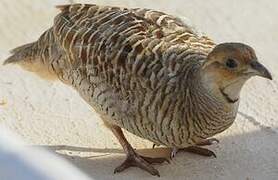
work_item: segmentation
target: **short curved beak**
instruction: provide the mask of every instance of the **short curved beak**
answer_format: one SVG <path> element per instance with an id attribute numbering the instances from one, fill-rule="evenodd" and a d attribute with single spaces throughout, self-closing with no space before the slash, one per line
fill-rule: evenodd
<path id="1" fill-rule="evenodd" d="M 250 63 L 252 74 L 256 75 L 272 80 L 272 76 L 268 70 L 267 71 L 266 67 L 262 65 L 262 64 L 257 61 L 253 61 Z"/>

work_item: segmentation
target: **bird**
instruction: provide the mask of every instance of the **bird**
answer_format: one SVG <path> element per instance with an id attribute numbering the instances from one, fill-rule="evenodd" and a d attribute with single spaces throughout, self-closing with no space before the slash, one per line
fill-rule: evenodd
<path id="1" fill-rule="evenodd" d="M 236 42 L 215 43 L 211 38 L 198 32 L 181 18 L 159 11 L 143 8 L 131 8 L 108 6 L 101 6 L 93 4 L 68 4 L 57 6 L 59 13 L 54 19 L 53 25 L 41 35 L 37 41 L 13 49 L 10 56 L 4 61 L 4 65 L 9 64 L 16 64 L 27 70 L 47 80 L 59 80 L 65 84 L 74 88 L 80 95 L 100 116 L 106 126 L 118 140 L 126 155 L 125 161 L 114 169 L 114 173 L 118 173 L 133 166 L 140 168 L 155 176 L 160 176 L 159 172 L 152 164 L 167 162 L 168 158 L 156 158 L 143 156 L 136 152 L 124 135 L 122 128 L 135 135 L 148 140 L 157 145 L 161 145 L 171 148 L 173 157 L 180 149 L 208 156 L 215 156 L 214 152 L 199 146 L 210 145 L 219 141 L 212 137 L 226 130 L 233 124 L 238 110 L 241 89 L 248 79 L 254 76 L 259 76 L 272 80 L 272 76 L 265 66 L 259 62 L 254 49 L 247 44 Z"/>

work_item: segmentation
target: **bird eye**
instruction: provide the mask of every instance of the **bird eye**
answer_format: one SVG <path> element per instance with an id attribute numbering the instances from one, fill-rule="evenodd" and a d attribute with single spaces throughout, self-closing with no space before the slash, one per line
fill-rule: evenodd
<path id="1" fill-rule="evenodd" d="M 226 64 L 227 67 L 231 69 L 233 69 L 237 67 L 238 65 L 236 61 L 237 60 L 231 59 L 227 59 Z"/>

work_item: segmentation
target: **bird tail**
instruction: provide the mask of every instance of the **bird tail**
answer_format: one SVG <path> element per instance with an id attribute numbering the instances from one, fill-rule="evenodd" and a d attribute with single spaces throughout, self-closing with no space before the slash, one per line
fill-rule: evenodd
<path id="1" fill-rule="evenodd" d="M 57 78 L 57 74 L 55 74 L 52 70 L 51 72 L 48 66 L 49 66 L 49 57 L 45 55 L 49 54 L 48 53 L 47 48 L 39 47 L 39 41 L 27 44 L 18 47 L 10 51 L 11 52 L 11 56 L 6 59 L 3 64 L 3 65 L 12 64 L 16 64 L 18 65 L 25 70 L 32 72 L 44 79 L 51 80 L 56 80 Z M 42 60 L 42 57 L 45 57 L 45 64 Z M 41 55 L 42 52 L 46 54 Z"/>
<path id="2" fill-rule="evenodd" d="M 20 64 L 22 62 L 31 61 L 35 59 L 33 52 L 34 46 L 35 48 L 36 43 L 34 42 L 35 43 L 31 43 L 20 46 L 10 51 L 11 55 L 11 56 L 6 59 L 3 64 L 3 65 L 10 64 L 14 64 L 18 63 Z"/>
<path id="3" fill-rule="evenodd" d="M 44 32 L 37 41 L 27 44 L 20 46 L 10 51 L 11 52 L 11 56 L 6 59 L 3 64 L 3 65 L 12 64 L 16 64 L 23 68 L 23 69 L 34 73 L 45 79 L 52 80 L 57 79 L 57 75 L 54 71 L 49 68 L 51 62 L 49 61 L 55 57 L 59 57 L 57 52 L 58 52 L 57 48 L 55 45 L 55 39 L 53 35 L 53 31 L 51 27 L 50 29 Z"/>

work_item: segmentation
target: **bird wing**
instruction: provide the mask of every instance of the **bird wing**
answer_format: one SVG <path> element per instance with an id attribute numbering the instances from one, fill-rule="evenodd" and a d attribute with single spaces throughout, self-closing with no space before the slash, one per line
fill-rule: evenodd
<path id="1" fill-rule="evenodd" d="M 192 49 L 198 50 L 201 49 L 201 51 L 209 52 L 211 49 L 215 44 L 213 41 L 204 34 L 196 30 L 189 22 L 190 21 L 185 18 L 181 18 L 158 11 L 149 9 L 135 8 L 137 9 L 131 9 L 131 11 L 137 15 L 153 23 L 160 27 L 161 33 L 162 31 L 164 41 L 173 43 L 174 44 L 182 44 L 180 45 L 187 44 Z"/>
<path id="2" fill-rule="evenodd" d="M 130 90 L 130 78 L 134 76 L 135 81 L 142 80 L 144 85 L 153 88 L 157 87 L 158 79 L 163 79 L 162 76 L 169 74 L 169 69 L 175 69 L 176 62 L 163 61 L 163 59 L 170 59 L 163 56 L 171 56 L 173 51 L 166 53 L 170 46 L 178 45 L 187 49 L 195 43 L 204 46 L 199 41 L 198 36 L 185 24 L 179 19 L 161 12 L 145 9 L 131 9 L 115 7 L 80 4 L 69 5 L 57 6 L 62 12 L 55 17 L 54 26 L 54 33 L 59 43 L 66 53 L 67 57 L 68 63 L 72 69 L 83 68 L 85 76 L 95 75 L 100 76 L 108 82 L 113 83 L 113 86 L 128 84 L 126 88 Z M 179 48 L 181 54 L 183 49 Z"/>

